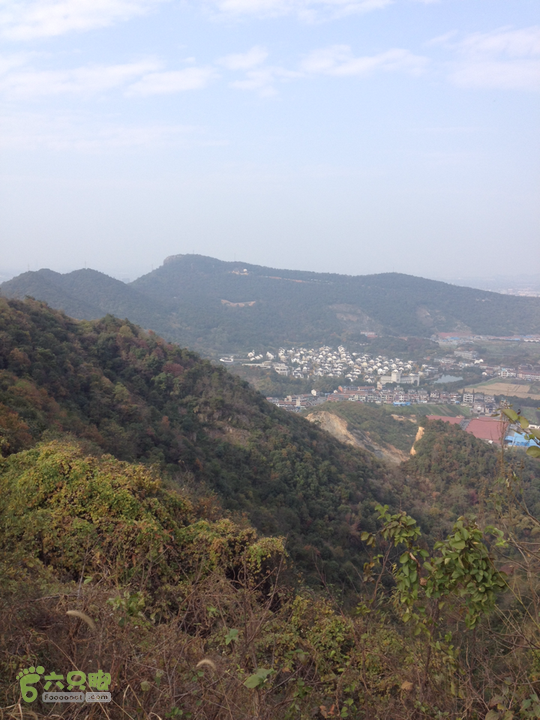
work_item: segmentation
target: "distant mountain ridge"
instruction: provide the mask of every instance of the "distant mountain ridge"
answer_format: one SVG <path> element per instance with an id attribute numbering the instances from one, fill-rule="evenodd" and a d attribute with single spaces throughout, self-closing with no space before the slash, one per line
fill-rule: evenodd
<path id="1" fill-rule="evenodd" d="M 0 293 L 8 298 L 19 299 L 29 296 L 45 302 L 54 309 L 58 309 L 77 319 L 94 320 L 110 313 L 122 318 L 134 319 L 140 324 L 158 331 L 162 326 L 168 327 L 167 315 L 170 310 L 166 306 L 139 293 L 128 285 L 105 274 L 91 269 L 81 269 L 65 274 L 58 273 L 48 269 L 42 269 L 36 272 L 30 271 L 22 274 L 0 285 Z"/>
<path id="2" fill-rule="evenodd" d="M 25 273 L 0 285 L 0 293 L 9 298 L 34 297 L 79 319 L 95 319 L 108 313 L 124 317 L 183 345 L 207 352 L 236 352 L 248 347 L 311 344 L 336 344 L 359 338 L 364 331 L 387 335 L 427 337 L 437 332 L 468 332 L 501 336 L 540 333 L 540 298 L 515 297 L 397 273 L 355 276 L 276 269 L 239 262 L 225 262 L 213 258 L 193 254 L 168 257 L 160 267 L 127 285 L 95 270 L 80 270 L 64 275 L 48 270 Z"/>

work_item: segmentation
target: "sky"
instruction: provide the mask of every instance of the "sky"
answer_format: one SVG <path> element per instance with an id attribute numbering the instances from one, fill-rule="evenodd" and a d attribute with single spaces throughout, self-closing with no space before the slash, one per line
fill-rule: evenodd
<path id="1" fill-rule="evenodd" d="M 0 277 L 45 267 L 62 272 L 88 266 L 123 279 L 134 279 L 160 265 L 171 254 L 194 253 L 276 267 L 358 274 L 394 271 L 435 278 L 540 273 L 540 5 L 537 0 L 0 0 Z"/>

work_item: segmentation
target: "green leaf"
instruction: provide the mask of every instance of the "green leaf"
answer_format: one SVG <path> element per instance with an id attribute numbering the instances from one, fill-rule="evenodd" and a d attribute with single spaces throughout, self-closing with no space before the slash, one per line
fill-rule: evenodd
<path id="1" fill-rule="evenodd" d="M 532 446 L 528 448 L 527 447 L 526 454 L 534 458 L 539 458 L 540 456 L 540 447 L 538 446 Z"/>
<path id="2" fill-rule="evenodd" d="M 147 692 L 151 689 L 151 685 L 150 682 L 146 681 L 142 681 L 140 685 L 141 689 L 143 692 Z"/>
<path id="3" fill-rule="evenodd" d="M 486 715 L 484 719 L 485 720 L 499 720 L 499 713 L 495 710 L 490 710 Z"/>
<path id="4" fill-rule="evenodd" d="M 254 674 L 255 675 L 251 675 L 244 683 L 244 686 L 250 689 L 252 689 L 256 688 L 264 682 L 264 679 L 260 678 L 258 675 Z"/>
<path id="5" fill-rule="evenodd" d="M 264 683 L 269 675 L 274 671 L 270 669 L 260 668 L 244 682 L 244 686 L 248 688 L 253 689 L 258 687 Z"/>
<path id="6" fill-rule="evenodd" d="M 232 641 L 236 641 L 240 632 L 236 629 L 231 629 L 227 634 L 225 637 L 225 641 L 226 645 L 229 645 Z"/>
<path id="7" fill-rule="evenodd" d="M 516 412 L 509 408 L 506 408 L 501 410 L 501 414 L 503 414 L 507 416 L 511 421 L 515 422 L 518 420 L 518 416 Z M 486 715 L 486 720 L 488 720 L 487 716 Z"/>

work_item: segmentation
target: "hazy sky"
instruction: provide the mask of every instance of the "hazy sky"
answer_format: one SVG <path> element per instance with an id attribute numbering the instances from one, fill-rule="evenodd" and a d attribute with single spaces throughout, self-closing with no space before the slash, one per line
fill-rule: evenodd
<path id="1" fill-rule="evenodd" d="M 191 252 L 273 266 L 359 274 L 392 270 L 433 277 L 540 272 L 540 3 L 531 0 L 0 0 L 0 274 L 47 267 L 64 272 L 85 265 L 131 279 L 161 264 L 167 255 Z"/>

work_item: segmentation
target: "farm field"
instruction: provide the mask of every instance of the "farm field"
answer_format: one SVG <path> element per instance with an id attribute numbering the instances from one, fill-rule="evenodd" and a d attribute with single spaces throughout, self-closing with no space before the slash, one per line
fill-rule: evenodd
<path id="1" fill-rule="evenodd" d="M 462 405 L 436 404 L 417 404 L 410 406 L 402 406 L 384 405 L 384 409 L 392 408 L 392 413 L 399 415 L 417 417 L 417 416 L 436 415 L 454 417 L 458 416 L 471 417 L 471 412 L 470 408 Z"/>
<path id="2" fill-rule="evenodd" d="M 486 382 L 477 384 L 466 388 L 467 391 L 484 389 L 491 394 L 496 395 L 512 396 L 524 398 L 540 399 L 540 394 L 536 385 L 515 383 L 509 382 L 504 382 L 499 379 L 495 379 Z"/>

